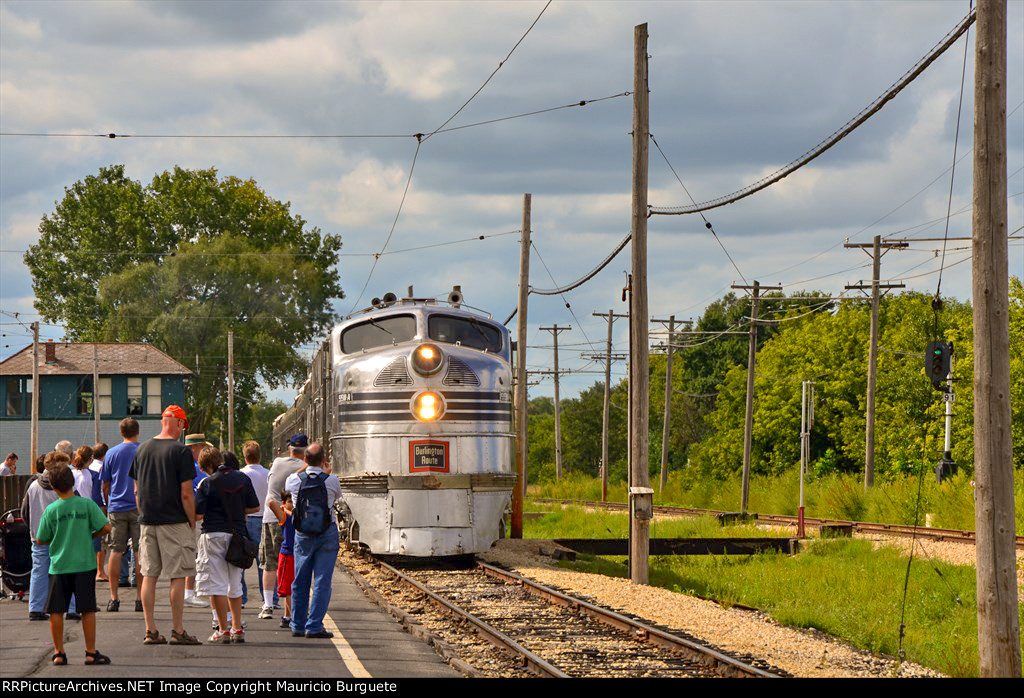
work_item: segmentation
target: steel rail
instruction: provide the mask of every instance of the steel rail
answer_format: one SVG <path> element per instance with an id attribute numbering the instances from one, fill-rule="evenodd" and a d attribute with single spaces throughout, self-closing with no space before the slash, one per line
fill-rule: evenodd
<path id="1" fill-rule="evenodd" d="M 779 678 L 776 674 L 762 670 L 692 641 L 676 636 L 612 611 L 552 589 L 515 573 L 478 561 L 477 566 L 487 575 L 508 584 L 513 584 L 556 605 L 587 615 L 597 621 L 626 632 L 636 640 L 684 654 L 690 659 L 714 670 L 723 676 L 736 677 Z"/>
<path id="2" fill-rule="evenodd" d="M 521 658 L 526 668 L 542 677 L 559 678 L 570 678 L 569 676 L 497 629 L 432 591 L 425 586 L 386 563 L 377 560 L 376 562 L 383 570 L 416 589 L 446 612 L 470 624 L 479 635 L 500 649 L 508 651 Z"/>
<path id="3" fill-rule="evenodd" d="M 805 518 L 805 525 L 818 527 L 828 525 L 850 525 L 853 531 L 864 533 L 873 533 L 906 537 L 928 538 L 937 541 L 949 541 L 975 544 L 975 532 L 955 529 L 942 529 L 904 525 L 821 518 Z M 610 510 L 627 510 L 627 504 L 619 502 L 600 502 L 580 500 L 533 498 L 537 503 L 556 504 L 573 504 Z M 693 516 L 725 514 L 724 511 L 662 505 L 654 506 L 655 513 Z M 797 526 L 798 517 L 786 515 L 755 514 L 758 522 L 774 525 Z M 1015 536 L 1015 545 L 1017 549 L 1024 550 L 1024 536 Z"/>

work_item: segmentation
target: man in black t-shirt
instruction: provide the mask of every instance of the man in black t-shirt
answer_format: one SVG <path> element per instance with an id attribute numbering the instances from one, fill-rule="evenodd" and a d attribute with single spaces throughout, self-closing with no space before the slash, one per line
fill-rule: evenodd
<path id="1" fill-rule="evenodd" d="M 195 471 L 191 451 L 178 441 L 189 425 L 184 410 L 173 404 L 162 412 L 162 433 L 140 445 L 136 452 L 129 473 L 135 481 L 135 495 L 138 506 L 140 529 L 140 570 L 143 577 L 140 592 L 142 598 L 146 629 L 145 644 L 165 644 L 168 640 L 157 631 L 155 620 L 155 597 L 157 580 L 162 574 L 170 578 L 170 601 L 172 616 L 172 644 L 195 645 L 202 643 L 183 629 L 183 617 L 185 577 L 195 575 L 196 544 L 195 539 L 195 503 L 192 486 Z"/>

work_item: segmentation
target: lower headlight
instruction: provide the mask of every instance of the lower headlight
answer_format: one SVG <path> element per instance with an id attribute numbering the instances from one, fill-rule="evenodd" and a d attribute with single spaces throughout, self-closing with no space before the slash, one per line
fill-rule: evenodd
<path id="1" fill-rule="evenodd" d="M 416 417 L 422 421 L 435 421 L 441 418 L 444 413 L 444 405 L 443 400 L 438 393 L 427 391 L 416 396 L 413 403 L 413 412 Z"/>

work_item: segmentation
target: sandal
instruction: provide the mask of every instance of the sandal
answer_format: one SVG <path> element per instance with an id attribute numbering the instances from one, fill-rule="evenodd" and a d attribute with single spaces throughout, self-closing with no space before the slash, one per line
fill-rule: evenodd
<path id="1" fill-rule="evenodd" d="M 55 652 L 51 659 L 52 664 L 56 666 L 62 666 L 67 665 L 67 658 L 65 652 Z"/>
<path id="2" fill-rule="evenodd" d="M 172 630 L 172 638 L 169 644 L 176 645 L 200 645 L 203 643 L 195 637 L 189 634 L 184 630 L 180 633 L 176 631 Z"/>
<path id="3" fill-rule="evenodd" d="M 110 658 L 102 654 L 98 651 L 90 652 L 86 651 L 86 660 L 84 663 L 87 665 L 109 665 L 111 662 Z"/>
<path id="4" fill-rule="evenodd" d="M 164 636 L 160 635 L 158 631 L 146 631 L 146 635 L 143 643 L 148 645 L 167 644 L 167 640 Z"/>

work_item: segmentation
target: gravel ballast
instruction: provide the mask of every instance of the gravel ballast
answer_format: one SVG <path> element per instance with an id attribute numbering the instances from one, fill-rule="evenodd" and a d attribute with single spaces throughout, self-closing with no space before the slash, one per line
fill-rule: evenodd
<path id="1" fill-rule="evenodd" d="M 877 656 L 850 646 L 821 632 L 784 627 L 773 621 L 764 613 L 724 608 L 715 603 L 656 587 L 635 585 L 624 579 L 555 568 L 550 558 L 539 554 L 541 548 L 549 549 L 554 547 L 549 541 L 505 539 L 479 558 L 504 566 L 541 583 L 594 599 L 596 603 L 645 619 L 655 624 L 681 630 L 731 654 L 757 657 L 798 677 L 942 677 L 942 673 L 908 662 L 899 667 L 895 659 Z"/>

